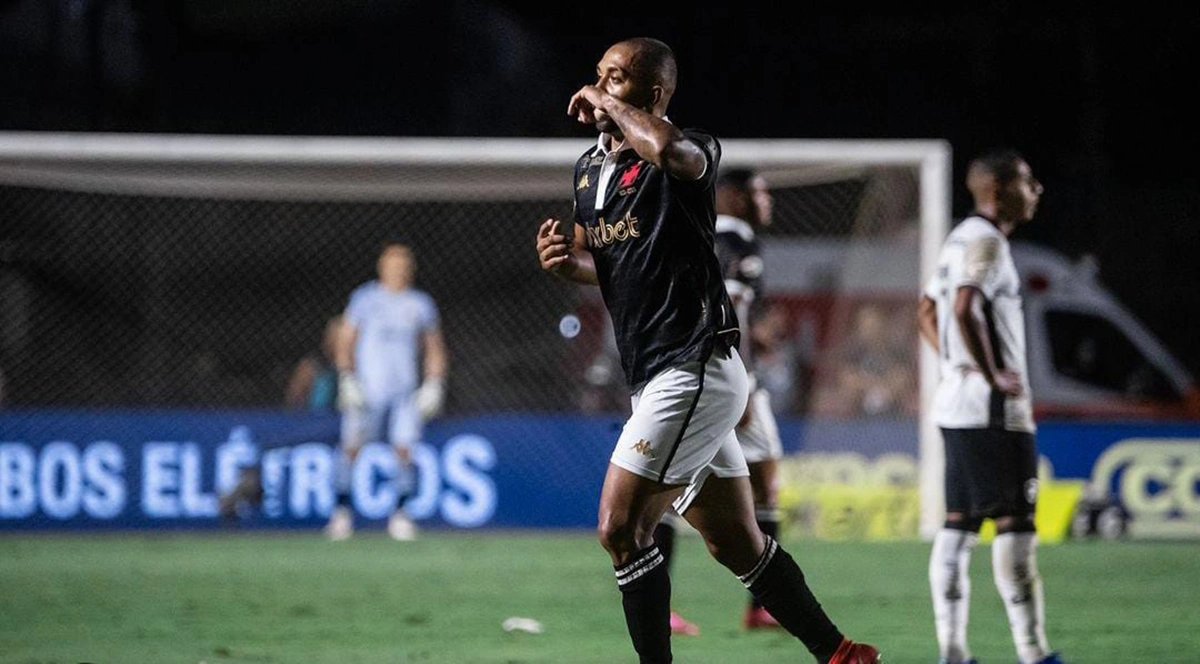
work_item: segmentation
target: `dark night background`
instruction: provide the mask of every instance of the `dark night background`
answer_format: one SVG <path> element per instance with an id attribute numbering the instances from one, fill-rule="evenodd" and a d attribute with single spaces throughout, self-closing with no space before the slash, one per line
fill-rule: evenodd
<path id="1" fill-rule="evenodd" d="M 579 136 L 591 134 L 564 114 L 568 98 L 588 80 L 605 46 L 625 36 L 657 36 L 675 47 L 680 63 L 680 84 L 670 114 L 680 124 L 702 126 L 726 138 L 945 138 L 954 147 L 955 215 L 967 211 L 960 172 L 972 152 L 1003 143 L 1022 149 L 1047 189 L 1036 224 L 1019 232 L 1073 256 L 1095 255 L 1104 282 L 1199 374 L 1200 348 L 1195 342 L 1200 303 L 1200 234 L 1195 227 L 1200 209 L 1193 101 L 1200 11 L 1164 12 L 1140 5 L 1101 10 L 1098 3 L 964 3 L 918 10 L 865 10 L 853 4 L 817 10 L 800 3 L 733 3 L 726 6 L 583 3 L 536 8 L 523 3 L 282 0 L 0 0 L 0 130 L 92 131 L 365 136 Z"/>

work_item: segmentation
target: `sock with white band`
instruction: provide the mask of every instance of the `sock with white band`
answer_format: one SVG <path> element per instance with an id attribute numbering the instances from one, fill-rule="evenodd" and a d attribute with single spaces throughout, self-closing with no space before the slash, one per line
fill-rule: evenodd
<path id="1" fill-rule="evenodd" d="M 818 661 L 824 663 L 828 661 L 841 644 L 844 636 L 826 614 L 808 586 L 803 573 L 792 557 L 771 537 L 767 536 L 763 554 L 753 568 L 745 574 L 739 575 L 739 579 L 769 613 L 790 633 L 800 639 Z"/>
<path id="2" fill-rule="evenodd" d="M 622 594 L 622 602 L 628 631 L 641 664 L 669 664 L 672 660 L 670 637 L 670 602 L 671 588 L 667 565 L 657 545 L 652 545 L 636 553 L 631 561 L 615 569 L 618 587 Z"/>

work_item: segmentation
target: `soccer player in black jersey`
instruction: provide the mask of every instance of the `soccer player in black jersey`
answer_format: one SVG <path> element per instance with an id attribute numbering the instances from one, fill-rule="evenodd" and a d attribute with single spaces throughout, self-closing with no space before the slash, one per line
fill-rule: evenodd
<path id="1" fill-rule="evenodd" d="M 633 38 L 613 44 L 598 62 L 596 83 L 583 86 L 569 101 L 568 114 L 600 131 L 597 144 L 584 152 L 574 170 L 575 209 L 573 223 L 565 230 L 560 220 L 546 219 L 537 230 L 536 247 L 542 269 L 571 281 L 600 286 L 614 329 L 625 375 L 632 391 L 632 412 L 617 441 L 601 491 L 597 535 L 612 559 L 631 641 L 642 663 L 671 662 L 670 579 L 652 532 L 670 505 L 702 535 L 714 559 L 731 570 L 789 632 L 797 636 L 821 664 L 854 664 L 880 661 L 876 648 L 846 639 L 812 594 L 797 563 L 756 524 L 746 462 L 733 430 L 748 404 L 748 379 L 738 351 L 739 327 L 714 251 L 714 183 L 721 156 L 720 142 L 704 130 L 679 128 L 665 116 L 676 82 L 676 59 L 668 45 L 651 38 Z"/>

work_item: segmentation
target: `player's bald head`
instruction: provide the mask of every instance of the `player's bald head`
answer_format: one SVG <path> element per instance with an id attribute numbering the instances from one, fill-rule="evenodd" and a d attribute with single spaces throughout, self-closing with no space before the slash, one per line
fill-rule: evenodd
<path id="1" fill-rule="evenodd" d="M 629 49 L 631 57 L 631 69 L 634 74 L 642 79 L 649 85 L 663 88 L 664 96 L 668 98 L 675 92 L 677 77 L 677 65 L 674 52 L 667 44 L 657 39 L 646 37 L 637 37 L 624 40 L 618 44 Z"/>

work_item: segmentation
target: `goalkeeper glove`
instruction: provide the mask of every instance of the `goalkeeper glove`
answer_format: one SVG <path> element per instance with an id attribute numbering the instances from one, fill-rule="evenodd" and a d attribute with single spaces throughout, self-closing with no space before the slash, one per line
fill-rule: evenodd
<path id="1" fill-rule="evenodd" d="M 416 395 L 416 403 L 419 414 L 423 420 L 428 420 L 437 416 L 442 410 L 445 394 L 443 380 L 439 378 L 427 378 L 418 389 Z"/>
<path id="2" fill-rule="evenodd" d="M 338 394 L 338 409 L 343 412 L 362 410 L 365 406 L 365 398 L 358 380 L 352 371 L 343 371 L 339 373 Z"/>

